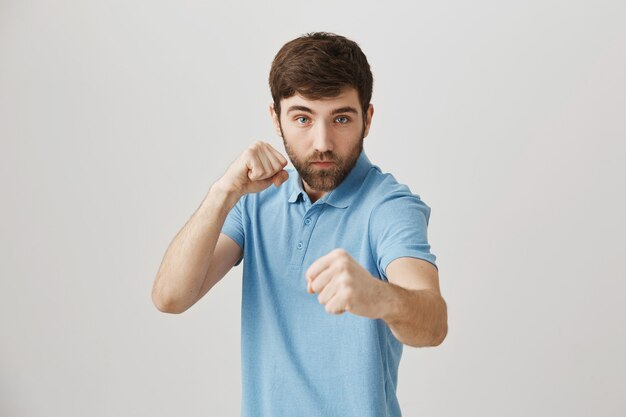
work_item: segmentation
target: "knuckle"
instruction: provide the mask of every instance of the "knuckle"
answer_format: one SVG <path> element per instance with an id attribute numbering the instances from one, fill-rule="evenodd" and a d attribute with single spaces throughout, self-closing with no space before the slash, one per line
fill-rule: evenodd
<path id="1" fill-rule="evenodd" d="M 354 291 L 351 287 L 346 287 L 345 289 L 344 287 L 343 293 L 346 299 L 350 299 L 353 297 Z"/>
<path id="2" fill-rule="evenodd" d="M 347 272 L 349 268 L 350 263 L 348 259 L 344 257 L 342 257 L 337 261 L 337 265 L 340 271 L 345 272 Z"/>
<path id="3" fill-rule="evenodd" d="M 251 145 L 249 146 L 248 150 L 252 156 L 257 154 L 260 147 L 260 142 L 256 141 L 258 142 L 255 142 Z"/>
<path id="4" fill-rule="evenodd" d="M 342 274 L 339 280 L 340 290 L 341 288 L 342 292 L 346 292 L 346 296 L 350 296 L 351 295 L 351 291 L 353 284 L 352 279 L 350 275 L 346 273 Z"/>
<path id="5" fill-rule="evenodd" d="M 263 178 L 263 174 L 262 170 L 254 169 L 252 169 L 249 175 L 249 178 L 253 180 L 259 180 Z"/>

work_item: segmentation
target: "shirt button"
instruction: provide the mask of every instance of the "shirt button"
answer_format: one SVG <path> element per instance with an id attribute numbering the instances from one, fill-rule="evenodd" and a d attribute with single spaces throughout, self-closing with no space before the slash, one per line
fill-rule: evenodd
<path id="1" fill-rule="evenodd" d="M 298 242 L 297 247 L 298 249 L 302 249 L 303 245 L 302 242 Z"/>
<path id="2" fill-rule="evenodd" d="M 305 224 L 308 225 L 311 223 L 311 219 L 310 218 L 306 218 L 308 219 L 305 219 Z"/>

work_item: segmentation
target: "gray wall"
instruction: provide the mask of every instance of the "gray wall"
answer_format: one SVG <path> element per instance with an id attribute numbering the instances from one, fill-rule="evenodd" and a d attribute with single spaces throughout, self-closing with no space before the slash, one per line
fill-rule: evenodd
<path id="1" fill-rule="evenodd" d="M 311 30 L 333 31 L 357 40 L 369 58 L 375 78 L 373 125 L 365 147 L 371 160 L 412 188 L 432 209 L 429 237 L 440 268 L 441 290 L 449 305 L 449 336 L 440 348 L 406 348 L 401 364 L 398 393 L 405 416 L 626 416 L 626 331 L 625 284 L 626 183 L 626 4 L 622 1 L 430 2 L 396 5 L 365 1 L 216 3 L 208 1 L 0 1 L 0 364 L 0 416 L 14 417 L 239 415 L 240 393 L 239 338 L 241 267 L 234 268 L 207 296 L 181 316 L 159 313 L 151 303 L 150 288 L 166 247 L 229 163 L 250 143 L 261 138 L 284 150 L 268 118 L 269 92 L 266 79 L 273 56 L 284 42 Z"/>

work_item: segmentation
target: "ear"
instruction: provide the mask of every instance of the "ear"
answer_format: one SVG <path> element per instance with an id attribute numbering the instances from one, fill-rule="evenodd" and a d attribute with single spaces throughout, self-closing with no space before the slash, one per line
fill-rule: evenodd
<path id="1" fill-rule="evenodd" d="M 366 114 L 366 125 L 364 131 L 364 137 L 368 136 L 370 125 L 371 127 L 371 121 L 373 116 L 374 110 L 373 104 L 370 103 Z"/>
<path id="2" fill-rule="evenodd" d="M 276 132 L 279 137 L 282 137 L 282 135 L 280 127 L 280 122 L 279 117 L 276 112 L 273 103 L 270 103 L 269 108 L 270 117 L 271 117 Z"/>

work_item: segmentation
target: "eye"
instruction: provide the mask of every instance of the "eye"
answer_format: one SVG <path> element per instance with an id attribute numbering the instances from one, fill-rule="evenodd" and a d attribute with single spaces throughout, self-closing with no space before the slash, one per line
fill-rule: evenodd
<path id="1" fill-rule="evenodd" d="M 306 124 L 308 120 L 308 117 L 302 116 L 300 116 L 295 119 L 298 124 Z"/>
<path id="2" fill-rule="evenodd" d="M 345 124 L 349 122 L 350 120 L 348 117 L 344 116 L 340 116 L 335 119 L 338 123 L 343 124 Z"/>

